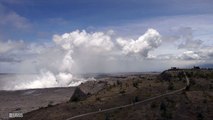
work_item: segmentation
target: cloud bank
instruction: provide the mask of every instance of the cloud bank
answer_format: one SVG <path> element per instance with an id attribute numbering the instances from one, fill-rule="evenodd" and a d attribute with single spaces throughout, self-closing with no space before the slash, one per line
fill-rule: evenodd
<path id="1" fill-rule="evenodd" d="M 173 66 L 183 67 L 189 65 L 212 63 L 213 57 L 213 50 L 211 45 L 207 46 L 201 40 L 197 40 L 193 38 L 192 30 L 189 28 L 183 28 L 177 29 L 178 33 L 176 37 L 170 36 L 164 36 L 154 29 L 150 28 L 138 37 L 132 38 L 116 35 L 113 31 L 107 32 L 88 32 L 85 30 L 76 30 L 69 33 L 65 33 L 60 35 L 57 34 L 53 35 L 52 43 L 44 43 L 40 44 L 36 43 L 28 43 L 21 41 L 1 41 L 0 44 L 1 47 L 0 52 L 0 65 L 1 67 L 0 72 L 7 68 L 8 71 L 13 70 L 23 73 L 36 73 L 36 76 L 28 78 L 22 78 L 13 82 L 13 84 L 6 82 L 1 82 L 4 86 L 0 89 L 11 90 L 56 87 L 66 87 L 79 85 L 79 84 L 88 80 L 94 80 L 93 78 L 85 79 L 81 77 L 77 76 L 77 74 L 88 73 L 130 72 L 141 71 L 150 71 L 157 68 L 167 69 Z M 168 46 L 167 42 L 172 38 L 175 48 L 165 49 L 170 51 L 165 51 L 162 47 Z"/>
<path id="2" fill-rule="evenodd" d="M 0 42 L 0 46 L 3 46 L 0 51 L 0 55 L 14 55 L 19 56 L 20 61 L 19 62 L 20 68 L 30 68 L 28 67 L 37 68 L 33 71 L 39 71 L 40 75 L 39 75 L 31 80 L 22 82 L 18 82 L 13 88 L 7 87 L 8 88 L 16 90 L 19 89 L 41 88 L 52 87 L 64 87 L 73 86 L 77 85 L 86 80 L 81 78 L 77 78 L 74 74 L 78 73 L 99 72 L 99 73 L 117 68 L 118 69 L 122 61 L 126 62 L 131 55 L 134 59 L 134 55 L 140 56 L 140 59 L 144 59 L 148 57 L 149 52 L 159 47 L 161 42 L 161 37 L 160 33 L 153 29 L 148 29 L 146 32 L 135 40 L 131 39 L 130 40 L 120 37 L 113 37 L 113 32 L 87 32 L 84 30 L 81 31 L 77 30 L 69 33 L 65 33 L 61 35 L 54 35 L 52 45 L 39 45 L 34 43 L 14 42 L 9 41 L 7 42 Z M 3 63 L 3 59 L 1 59 Z M 30 65 L 28 64 L 33 63 Z"/>
<path id="3" fill-rule="evenodd" d="M 0 46 L 2 46 L 0 50 L 0 63 L 2 67 L 10 69 L 11 64 L 13 64 L 11 68 L 22 73 L 26 73 L 26 71 L 30 71 L 39 74 L 31 78 L 17 81 L 12 84 L 5 82 L 3 89 L 12 90 L 37 88 L 58 87 L 62 87 L 75 86 L 88 80 L 93 80 L 92 78 L 88 79 L 84 79 L 76 76 L 76 74 L 83 73 L 121 72 L 141 71 L 141 66 L 145 68 L 146 71 L 152 70 L 154 66 L 162 68 L 162 65 L 168 68 L 172 66 L 182 66 L 206 63 L 206 61 L 211 63 L 213 56 L 213 51 L 211 45 L 207 46 L 204 44 L 193 38 L 192 30 L 188 28 L 184 28 L 178 29 L 179 33 L 177 37 L 172 37 L 176 46 L 176 52 L 172 53 L 162 52 L 161 48 L 168 44 L 164 41 L 167 41 L 165 36 L 161 35 L 157 30 L 150 28 L 143 34 L 136 38 L 128 38 L 115 35 L 113 31 L 107 32 L 88 32 L 84 30 L 80 31 L 80 30 L 73 31 L 69 33 L 65 33 L 61 35 L 53 35 L 53 42 L 40 44 L 36 43 L 28 43 L 21 41 L 16 42 L 12 41 L 1 41 Z M 198 43 L 194 42 L 198 41 Z"/>

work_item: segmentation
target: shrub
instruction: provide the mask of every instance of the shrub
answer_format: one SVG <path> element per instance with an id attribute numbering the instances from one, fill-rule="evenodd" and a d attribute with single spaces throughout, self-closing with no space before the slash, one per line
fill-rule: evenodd
<path id="1" fill-rule="evenodd" d="M 157 106 L 155 102 L 152 102 L 151 104 L 151 108 L 156 108 Z"/>
<path id="2" fill-rule="evenodd" d="M 168 90 L 174 90 L 174 85 L 171 81 L 170 83 L 169 81 Z"/>
<path id="3" fill-rule="evenodd" d="M 165 72 L 161 73 L 160 78 L 161 76 L 161 79 L 168 81 L 170 81 L 172 77 L 171 74 L 168 73 L 164 71 Z"/>
<path id="4" fill-rule="evenodd" d="M 96 97 L 96 101 L 101 101 L 100 97 Z"/>
<path id="5" fill-rule="evenodd" d="M 48 104 L 47 108 L 48 107 L 52 107 L 54 105 Z"/>
<path id="6" fill-rule="evenodd" d="M 89 92 L 88 91 L 87 96 L 91 96 L 91 93 Z"/>
<path id="7" fill-rule="evenodd" d="M 129 84 L 127 83 L 125 83 L 126 88 L 130 87 L 129 86 Z"/>
<path id="8" fill-rule="evenodd" d="M 162 111 L 166 111 L 166 104 L 163 102 L 161 102 L 160 107 L 161 112 Z"/>
<path id="9" fill-rule="evenodd" d="M 21 110 L 21 108 L 16 108 L 15 111 L 17 111 Z"/>
<path id="10" fill-rule="evenodd" d="M 124 90 L 120 91 L 120 94 L 125 94 L 126 92 L 127 91 Z"/>
<path id="11" fill-rule="evenodd" d="M 116 81 L 117 85 L 121 85 L 123 83 L 118 80 Z"/>
<path id="12" fill-rule="evenodd" d="M 163 111 L 161 114 L 161 117 L 165 118 L 167 120 L 172 119 L 172 112 L 167 111 Z"/>
<path id="13" fill-rule="evenodd" d="M 134 103 L 139 101 L 139 97 L 137 96 L 135 96 L 133 100 L 133 104 Z"/>
<path id="14" fill-rule="evenodd" d="M 180 81 L 184 79 L 184 77 L 185 77 L 183 72 L 179 72 L 177 76 L 178 77 Z"/>
<path id="15" fill-rule="evenodd" d="M 197 114 L 197 120 L 203 120 L 204 118 L 203 114 L 200 112 Z"/>
<path id="16" fill-rule="evenodd" d="M 105 115 L 105 120 L 110 120 L 110 116 L 107 112 Z"/>
<path id="17" fill-rule="evenodd" d="M 71 98 L 70 101 L 71 102 L 76 102 L 80 101 L 80 98 L 76 96 L 75 96 Z"/>
<path id="18" fill-rule="evenodd" d="M 137 82 L 133 82 L 133 87 L 138 88 L 138 83 Z"/>

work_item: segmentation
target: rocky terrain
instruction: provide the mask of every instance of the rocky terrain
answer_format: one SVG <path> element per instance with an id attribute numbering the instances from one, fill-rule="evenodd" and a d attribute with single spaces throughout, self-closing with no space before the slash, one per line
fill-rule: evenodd
<path id="1" fill-rule="evenodd" d="M 89 115 L 76 118 L 76 120 L 142 120 L 140 119 L 149 120 L 212 120 L 213 116 L 213 70 L 201 69 L 196 70 L 194 69 L 184 69 L 184 70 L 190 81 L 190 85 L 187 89 L 180 92 L 155 99 L 145 102 L 141 104 L 134 105 L 134 103 L 154 97 L 162 94 L 171 92 L 182 88 L 186 86 L 186 83 L 183 71 L 183 69 L 174 69 L 165 71 L 160 74 L 133 74 L 113 76 L 106 76 L 95 81 L 89 81 L 80 85 L 77 89 L 73 90 L 72 88 L 73 94 L 66 101 L 59 104 L 52 104 L 32 111 L 25 114 L 23 118 L 17 118 L 15 119 L 32 120 L 65 120 L 74 116 L 90 112 L 97 111 L 101 111 L 110 108 L 124 105 L 129 104 L 133 104 L 132 106 L 113 110 L 105 112 L 101 112 L 97 114 Z"/>
<path id="2" fill-rule="evenodd" d="M 75 88 L 50 88 L 48 89 L 34 89 L 28 90 L 10 91 L 0 91 L 0 120 L 8 118 L 8 115 L 9 113 L 18 112 L 24 113 L 41 108 L 41 107 L 45 107 L 51 104 L 52 105 L 60 103 L 65 102 L 70 99 L 70 96 L 72 96 L 74 89 Z"/>

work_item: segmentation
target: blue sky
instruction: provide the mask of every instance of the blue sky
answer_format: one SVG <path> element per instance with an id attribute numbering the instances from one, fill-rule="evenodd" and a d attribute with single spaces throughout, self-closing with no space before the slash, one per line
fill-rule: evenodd
<path id="1" fill-rule="evenodd" d="M 114 26 L 131 23 L 136 20 L 142 22 L 149 19 L 154 19 L 159 17 L 166 16 L 190 15 L 211 14 L 213 13 L 212 5 L 213 3 L 211 0 L 161 0 L 158 1 L 154 0 L 95 0 L 87 0 L 89 1 L 81 0 L 60 0 L 62 1 L 54 0 L 1 0 L 0 3 L 1 4 L 0 8 L 3 9 L 3 14 L 7 15 L 13 12 L 24 19 L 21 24 L 27 24 L 26 28 L 20 28 L 14 29 L 13 26 L 9 27 L 6 25 L 1 28 L 1 33 L 2 31 L 1 37 L 5 39 L 22 39 L 28 41 L 42 39 L 50 39 L 54 33 L 62 33 L 72 31 L 78 29 L 101 28 L 110 26 Z M 12 35 L 7 32 L 13 32 Z M 14 21 L 10 21 L 15 23 L 15 18 Z"/>
<path id="2" fill-rule="evenodd" d="M 213 34 L 213 0 L 115 0 L 42 0 L 0 0 L 0 72 L 15 72 L 19 71 L 24 72 L 28 71 L 32 72 L 36 72 L 44 68 L 56 72 L 55 68 L 61 65 L 45 65 L 49 63 L 48 59 L 54 59 L 54 55 L 49 51 L 55 51 L 54 53 L 63 58 L 71 51 L 67 49 L 70 44 L 75 46 L 71 49 L 74 53 L 71 55 L 76 63 L 84 65 L 75 65 L 82 69 L 94 72 L 110 72 L 125 71 L 127 67 L 129 71 L 159 71 L 174 66 L 184 67 L 189 66 L 211 64 L 213 63 Z M 106 68 L 111 65 L 104 65 L 97 69 L 97 67 L 91 68 L 91 65 L 84 63 L 84 60 L 91 60 L 93 64 L 97 63 L 101 64 L 107 62 L 98 58 L 105 56 L 111 60 L 115 60 L 108 63 L 118 67 Z M 111 45 L 110 52 L 103 48 Z M 77 44 L 73 41 L 78 40 L 82 42 Z M 160 41 L 154 37 L 161 36 Z M 97 47 L 95 52 L 90 49 Z M 68 40 L 63 37 L 73 37 Z M 144 34 L 148 36 L 148 38 L 144 38 Z M 66 42 L 66 49 L 63 51 L 65 44 Z M 55 61 L 56 62 L 63 61 L 63 59 Z M 104 43 L 103 45 L 99 44 L 100 41 Z M 100 36 L 95 36 L 101 32 Z M 94 41 L 96 41 L 95 45 L 101 46 L 94 46 Z M 88 49 L 92 51 L 88 54 Z M 140 46 L 134 43 L 140 43 Z M 82 47 L 82 51 L 78 49 Z M 93 55 L 93 58 L 88 57 Z M 80 38 L 88 39 L 85 40 Z"/>

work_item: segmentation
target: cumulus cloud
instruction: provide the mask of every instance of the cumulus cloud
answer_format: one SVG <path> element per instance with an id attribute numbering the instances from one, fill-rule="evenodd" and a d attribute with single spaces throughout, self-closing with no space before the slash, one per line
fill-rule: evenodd
<path id="1" fill-rule="evenodd" d="M 78 72 L 88 72 L 88 71 L 90 67 L 90 71 L 94 70 L 95 67 L 98 71 L 98 68 L 104 68 L 105 64 L 105 62 L 109 56 L 113 52 L 114 47 L 115 47 L 112 39 L 111 34 L 106 33 L 102 32 L 94 32 L 89 33 L 84 30 L 81 31 L 77 30 L 69 33 L 65 33 L 61 35 L 55 35 L 53 36 L 53 40 L 57 47 L 62 49 L 62 53 L 64 53 L 63 59 L 61 60 L 60 71 L 72 73 L 77 71 Z M 99 66 L 95 66 L 99 63 L 101 63 Z M 91 65 L 94 64 L 94 66 Z"/>
<path id="2" fill-rule="evenodd" d="M 63 64 L 59 67 L 63 71 L 72 71 L 72 72 L 77 70 L 79 72 L 99 72 L 112 71 L 117 65 L 117 68 L 122 57 L 123 62 L 124 61 L 128 59 L 130 59 L 125 55 L 130 54 L 137 54 L 143 58 L 146 59 L 151 58 L 151 55 L 148 55 L 149 51 L 151 51 L 160 46 L 161 40 L 161 36 L 157 31 L 153 29 L 149 29 L 145 34 L 140 36 L 137 40 L 132 40 L 134 39 L 126 40 L 120 38 L 122 37 L 117 37 L 114 33 L 113 31 L 105 32 L 88 32 L 84 30 L 80 31 L 78 30 L 60 35 L 55 35 L 53 36 L 53 40 L 59 48 L 61 48 L 64 52 L 65 53 L 62 61 Z M 126 48 L 128 48 L 133 49 L 126 52 Z M 72 66 L 77 66 L 74 68 L 70 66 Z M 131 46 L 127 45 L 131 44 Z"/>
<path id="3" fill-rule="evenodd" d="M 127 52 L 130 53 L 142 55 L 144 57 L 151 58 L 151 55 L 147 55 L 149 51 L 153 50 L 159 46 L 161 42 L 161 35 L 157 31 L 153 29 L 149 29 L 144 35 L 142 35 L 136 40 L 131 39 L 130 41 L 124 39 L 120 40 L 112 36 L 113 32 L 112 31 L 106 32 L 87 32 L 84 30 L 81 31 L 77 30 L 69 33 L 65 33 L 61 35 L 53 35 L 53 41 L 55 45 L 41 45 L 33 43 L 15 42 L 1 42 L 0 55 L 5 53 L 9 56 L 19 56 L 21 59 L 20 63 L 16 63 L 23 68 L 35 68 L 40 71 L 42 69 L 46 70 L 39 73 L 41 74 L 29 81 L 17 83 L 13 89 L 43 88 L 46 87 L 66 87 L 79 84 L 86 79 L 76 78 L 72 73 L 102 72 L 109 71 L 115 71 L 124 68 L 119 68 L 121 64 L 125 64 L 125 59 L 127 58 L 126 54 L 121 54 L 129 48 Z M 1 59 L 5 61 L 7 59 L 3 58 Z"/>
<path id="4" fill-rule="evenodd" d="M 125 40 L 121 38 L 117 39 L 117 43 L 122 47 L 122 52 L 127 55 L 130 54 L 138 54 L 144 57 L 147 57 L 149 52 L 150 51 L 160 46 L 161 40 L 161 36 L 156 30 L 152 29 L 148 29 L 145 34 L 139 37 L 138 39 L 134 40 L 133 39 L 129 40 Z"/>
<path id="5" fill-rule="evenodd" d="M 21 66 L 19 72 L 26 72 L 26 70 L 31 68 L 36 70 L 27 70 L 28 71 L 35 71 L 39 72 L 39 69 L 45 69 L 49 70 L 55 74 L 59 74 L 60 72 L 73 73 L 93 71 L 95 72 L 100 71 L 106 71 L 114 69 L 121 59 L 124 61 L 129 58 L 125 54 L 138 54 L 146 58 L 155 59 L 155 56 L 148 53 L 156 48 L 160 45 L 161 41 L 161 35 L 157 31 L 153 29 L 149 29 L 145 34 L 140 36 L 137 40 L 129 39 L 131 40 L 123 40 L 119 41 L 120 37 L 116 37 L 112 31 L 106 32 L 87 32 L 84 30 L 81 31 L 77 30 L 69 33 L 65 33 L 61 35 L 53 35 L 53 43 L 26 43 L 22 41 L 17 42 L 13 41 L 5 41 L 0 42 L 0 60 L 9 62 L 19 62 L 17 66 Z"/>
<path id="6" fill-rule="evenodd" d="M 61 45 L 62 48 L 66 50 L 75 49 L 86 49 L 90 51 L 99 53 L 112 50 L 113 46 L 114 46 L 110 36 L 102 32 L 88 33 L 85 30 L 81 31 L 77 30 L 70 33 L 66 33 L 60 36 L 58 35 L 54 35 L 53 39 L 56 44 Z"/>
<path id="7" fill-rule="evenodd" d="M 212 62 L 213 56 L 213 50 L 212 46 L 206 47 L 208 46 L 204 47 L 203 47 L 199 49 L 193 51 L 191 50 L 185 51 L 176 57 L 176 59 L 187 60 L 202 61 L 206 61 L 208 64 L 208 62 Z"/>
<path id="8" fill-rule="evenodd" d="M 163 37 L 156 29 L 149 29 L 142 35 L 141 35 L 136 39 L 125 39 L 116 35 L 112 32 L 88 32 L 84 30 L 80 31 L 78 30 L 60 35 L 53 35 L 53 43 L 45 44 L 28 43 L 9 41 L 0 42 L 0 65 L 6 66 L 7 68 L 11 68 L 9 64 L 13 62 L 13 68 L 18 67 L 17 71 L 31 71 L 27 69 L 36 69 L 39 74 L 29 80 L 25 79 L 24 81 L 18 82 L 12 85 L 5 85 L 9 90 L 34 88 L 55 87 L 65 87 L 78 85 L 82 82 L 87 81 L 87 79 L 83 79 L 75 76 L 76 73 L 109 72 L 123 72 L 138 71 L 144 67 L 145 71 L 153 69 L 157 66 L 160 67 L 158 63 L 164 64 L 164 67 L 169 67 L 174 65 L 181 66 L 190 64 L 194 64 L 198 61 L 212 60 L 213 56 L 213 50 L 211 46 L 207 47 L 200 47 L 200 49 L 194 50 L 179 49 L 171 51 L 168 53 L 159 49 L 166 46 L 161 46 Z M 41 69 L 45 69 L 45 71 L 40 71 Z M 150 66 L 151 62 L 154 66 Z M 155 50 L 159 47 L 158 51 Z"/>
<path id="9" fill-rule="evenodd" d="M 197 53 L 193 51 L 187 51 L 185 52 L 181 55 L 179 57 L 180 59 L 187 60 L 197 60 L 201 59 L 201 58 L 198 53 Z"/>

